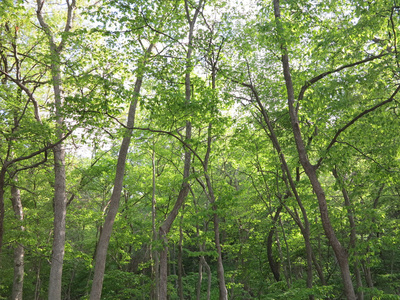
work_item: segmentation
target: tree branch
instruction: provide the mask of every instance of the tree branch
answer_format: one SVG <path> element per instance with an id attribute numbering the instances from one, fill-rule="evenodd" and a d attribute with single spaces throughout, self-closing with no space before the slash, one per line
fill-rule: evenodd
<path id="1" fill-rule="evenodd" d="M 306 91 L 311 85 L 331 74 L 337 73 L 338 72 L 347 68 L 349 68 L 365 63 L 369 62 L 382 57 L 388 55 L 388 53 L 382 53 L 382 54 L 375 56 L 370 57 L 360 61 L 342 66 L 334 70 L 328 71 L 314 77 L 305 83 L 302 87 L 298 96 L 298 101 L 296 107 L 296 111 L 298 111 L 299 107 L 299 102 L 304 99 L 303 98 Z"/>
<path id="2" fill-rule="evenodd" d="M 344 126 L 338 130 L 333 138 L 327 147 L 325 151 L 326 154 L 330 149 L 337 141 L 337 139 L 341 133 L 342 133 L 348 128 L 352 125 L 358 120 L 369 113 L 374 111 L 380 107 L 384 105 L 393 101 L 395 96 L 400 90 L 400 85 L 398 85 L 398 86 L 391 96 L 386 100 L 382 102 L 381 102 L 374 106 L 360 113 Z M 315 166 L 316 170 L 317 169 L 319 168 L 324 158 L 325 157 L 321 157 Z"/>

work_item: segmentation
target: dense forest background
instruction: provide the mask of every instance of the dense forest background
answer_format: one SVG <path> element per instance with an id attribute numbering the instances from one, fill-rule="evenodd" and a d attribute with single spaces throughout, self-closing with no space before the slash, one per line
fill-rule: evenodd
<path id="1" fill-rule="evenodd" d="M 97 1 L 61 0 L 1 0 L 0 8 L 0 299 L 182 299 L 400 299 L 400 29 L 400 3 L 396 0 L 267 0 L 241 1 L 215 0 L 110 0 Z"/>

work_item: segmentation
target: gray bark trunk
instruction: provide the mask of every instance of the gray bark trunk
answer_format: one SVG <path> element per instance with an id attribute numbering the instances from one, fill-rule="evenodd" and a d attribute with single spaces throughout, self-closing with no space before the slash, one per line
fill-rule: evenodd
<path id="1" fill-rule="evenodd" d="M 65 234 L 66 212 L 66 187 L 65 164 L 65 152 L 63 143 L 61 142 L 53 148 L 54 158 L 55 186 L 54 184 L 54 224 L 51 264 L 48 297 L 49 300 L 61 300 L 62 282 L 62 277 L 63 261 L 65 249 Z M 62 39 L 59 45 L 56 45 L 54 34 L 51 29 L 45 21 L 42 12 L 44 1 L 37 0 L 37 18 L 42 28 L 45 32 L 49 40 L 49 44 L 51 59 L 51 72 L 55 101 L 56 127 L 58 140 L 62 140 L 64 136 L 63 130 L 64 120 L 61 111 L 63 104 L 61 70 L 61 61 L 60 56 L 65 42 L 65 38 Z M 67 17 L 64 32 L 68 32 L 72 28 L 73 12 L 76 5 L 75 0 L 67 3 Z"/>
<path id="2" fill-rule="evenodd" d="M 14 249 L 14 274 L 12 292 L 12 300 L 22 300 L 23 294 L 24 270 L 24 254 L 25 254 L 23 245 L 18 241 Z M 11 198 L 15 216 L 18 221 L 21 222 L 20 229 L 22 231 L 26 230 L 22 224 L 23 218 L 24 220 L 23 209 L 20 195 L 20 191 L 14 184 L 11 188 Z M 17 178 L 15 176 L 14 181 L 17 181 Z"/>

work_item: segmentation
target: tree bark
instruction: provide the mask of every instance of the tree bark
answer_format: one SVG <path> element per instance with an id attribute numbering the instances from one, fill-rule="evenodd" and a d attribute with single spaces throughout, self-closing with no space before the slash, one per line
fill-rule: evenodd
<path id="1" fill-rule="evenodd" d="M 23 294 L 24 272 L 24 255 L 25 253 L 23 245 L 18 241 L 14 249 L 14 274 L 12 292 L 12 300 L 22 300 Z M 11 198 L 15 216 L 17 221 L 21 223 L 20 228 L 22 233 L 25 229 L 22 224 L 24 217 L 23 212 L 23 208 L 21 200 L 20 191 L 14 184 L 11 188 Z M 17 182 L 17 178 L 14 176 L 14 182 Z"/>
<path id="2" fill-rule="evenodd" d="M 143 62 L 139 62 L 139 66 L 140 70 L 136 81 L 132 100 L 129 107 L 128 116 L 125 133 L 120 148 L 116 169 L 113 191 L 110 199 L 108 212 L 102 228 L 96 250 L 94 274 L 90 296 L 90 300 L 100 300 L 102 289 L 108 248 L 113 226 L 118 210 L 122 191 L 126 159 L 129 148 L 135 120 L 136 109 L 142 84 L 144 68 L 147 57 L 151 52 L 154 44 L 151 44 L 144 55 Z"/>
<path id="3" fill-rule="evenodd" d="M 65 248 L 66 201 L 66 186 L 65 163 L 65 150 L 62 142 L 53 147 L 54 161 L 55 182 L 54 189 L 54 226 L 51 265 L 49 283 L 48 300 L 61 300 L 62 282 L 62 273 Z M 49 40 L 49 46 L 51 58 L 51 74 L 55 100 L 56 130 L 58 139 L 62 140 L 64 137 L 63 127 L 64 123 L 64 119 L 61 112 L 64 102 L 62 91 L 61 66 L 61 55 L 65 42 L 65 38 L 62 38 L 60 43 L 56 46 L 55 36 L 48 24 L 44 20 L 42 12 L 44 1 L 37 0 L 37 18 L 42 28 L 46 34 Z M 67 3 L 67 18 L 64 33 L 68 32 L 72 29 L 73 13 L 76 6 L 75 0 Z"/>
<path id="4" fill-rule="evenodd" d="M 300 161 L 310 181 L 318 200 L 322 223 L 326 235 L 333 249 L 341 270 L 342 278 L 344 286 L 344 292 L 347 299 L 351 300 L 355 300 L 356 298 L 349 268 L 348 255 L 344 247 L 340 243 L 331 224 L 328 212 L 327 204 L 324 191 L 318 179 L 314 166 L 310 163 L 301 134 L 297 112 L 294 106 L 294 91 L 289 64 L 289 60 L 285 43 L 281 42 L 282 57 L 281 57 L 288 99 L 289 113 L 293 132 Z M 274 13 L 278 28 L 278 32 L 282 32 L 283 30 L 280 13 L 279 0 L 273 0 L 274 9 Z"/>
<path id="5" fill-rule="evenodd" d="M 204 266 L 206 269 L 208 281 L 207 279 L 207 300 L 210 300 L 211 290 L 211 271 L 210 267 L 205 259 L 204 255 L 200 255 L 199 260 L 199 264 L 198 275 L 199 277 L 197 285 L 197 294 L 196 299 L 199 300 L 201 299 L 201 293 L 202 277 L 203 275 L 202 272 Z M 195 209 L 195 213 L 198 214 L 198 210 L 196 204 L 195 197 L 193 192 L 191 188 L 190 190 L 193 197 L 193 201 Z M 206 249 L 205 244 L 205 242 L 199 244 L 199 251 L 203 253 Z M 200 236 L 200 232 L 199 225 L 196 221 L 196 235 L 198 239 Z M 203 231 L 206 232 L 208 231 L 208 223 L 203 221 L 204 225 Z"/>

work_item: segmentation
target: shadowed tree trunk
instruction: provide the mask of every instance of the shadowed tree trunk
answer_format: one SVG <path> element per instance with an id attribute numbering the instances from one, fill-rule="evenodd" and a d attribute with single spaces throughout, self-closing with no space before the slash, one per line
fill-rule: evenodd
<path id="1" fill-rule="evenodd" d="M 272 227 L 269 231 L 267 239 L 267 252 L 268 262 L 275 279 L 278 283 L 281 280 L 280 275 L 279 268 L 279 264 L 274 260 L 272 252 L 273 237 L 275 233 L 276 228 L 276 224 L 278 220 L 280 213 L 282 209 L 282 206 L 279 206 L 273 218 L 273 223 Z"/>

